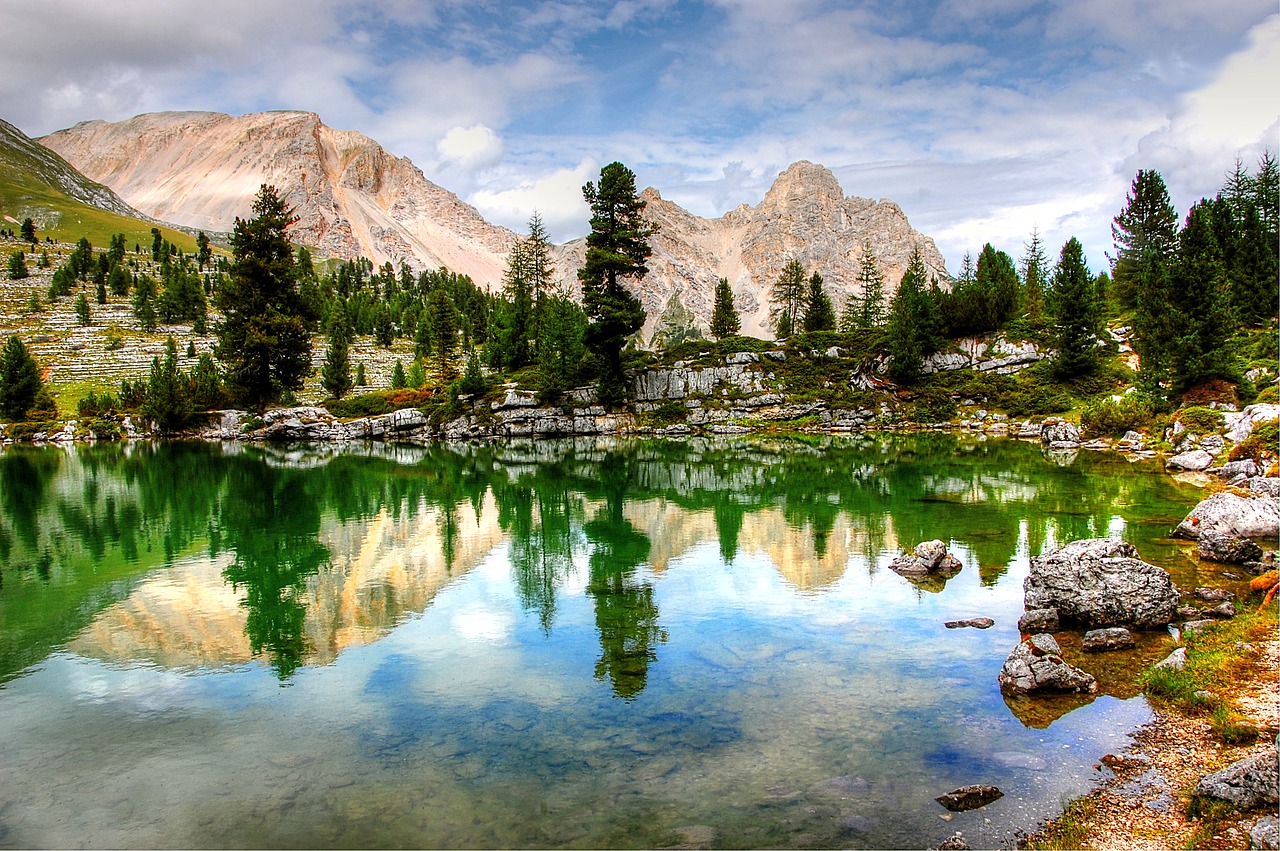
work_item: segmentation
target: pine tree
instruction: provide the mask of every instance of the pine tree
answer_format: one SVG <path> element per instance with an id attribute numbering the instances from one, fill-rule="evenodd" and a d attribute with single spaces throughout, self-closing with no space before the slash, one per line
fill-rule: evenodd
<path id="1" fill-rule="evenodd" d="M 0 351 L 0 417 L 9 422 L 22 421 L 33 406 L 43 386 L 38 365 L 18 336 L 14 335 L 9 337 L 4 347 Z"/>
<path id="2" fill-rule="evenodd" d="M 8 260 L 8 269 L 7 271 L 9 280 L 18 280 L 27 278 L 29 274 L 26 263 L 25 253 L 21 251 L 17 251 L 10 254 Z"/>
<path id="3" fill-rule="evenodd" d="M 352 386 L 349 346 L 349 328 L 344 305 L 340 300 L 335 302 L 335 311 L 330 321 L 329 332 L 329 345 L 321 371 L 321 384 L 334 399 L 341 399 L 350 391 Z"/>
<path id="4" fill-rule="evenodd" d="M 735 307 L 733 293 L 727 278 L 720 278 L 715 289 L 714 303 L 709 330 L 711 335 L 717 339 L 724 339 L 738 334 L 740 330 L 740 320 Z"/>
<path id="5" fill-rule="evenodd" d="M 74 307 L 78 322 L 82 326 L 87 326 L 91 324 L 90 307 L 86 296 L 83 292 L 79 294 Z"/>
<path id="6" fill-rule="evenodd" d="M 784 339 L 790 336 L 796 329 L 806 297 L 806 278 L 803 266 L 793 257 L 784 267 L 778 279 L 773 282 L 770 291 L 771 306 L 770 315 L 775 322 L 775 335 L 777 339 Z"/>
<path id="7" fill-rule="evenodd" d="M 1095 296 L 1093 277 L 1085 263 L 1082 245 L 1073 236 L 1063 247 L 1053 276 L 1049 302 L 1054 321 L 1056 341 L 1058 352 L 1054 360 L 1054 370 L 1061 378 L 1071 378 L 1094 373 L 1099 361 L 1097 339 L 1101 324 L 1100 309 Z"/>
<path id="8" fill-rule="evenodd" d="M 393 390 L 406 388 L 407 384 L 407 379 L 403 365 L 401 361 L 397 358 L 394 365 L 389 387 Z"/>
<path id="9" fill-rule="evenodd" d="M 217 291 L 217 302 L 224 318 L 215 330 L 218 337 L 216 355 L 225 366 L 227 383 L 238 399 L 262 409 L 285 391 L 298 391 L 311 368 L 311 327 L 316 316 L 301 298 L 297 287 L 298 275 L 291 246 L 284 231 L 297 219 L 272 186 L 263 185 L 253 205 L 254 219 L 237 219 L 231 241 L 233 258 L 228 275 Z"/>
<path id="10" fill-rule="evenodd" d="M 816 270 L 810 278 L 804 311 L 803 322 L 803 329 L 806 333 L 826 331 L 835 331 L 836 318 L 832 304 L 829 297 L 826 293 L 821 276 Z"/>
<path id="11" fill-rule="evenodd" d="M 1229 344 L 1236 328 L 1230 307 L 1221 250 L 1214 232 L 1214 208 L 1212 202 L 1201 201 L 1192 207 L 1179 237 L 1179 251 L 1171 272 L 1172 290 L 1178 297 L 1171 306 L 1172 324 L 1169 358 L 1173 393 L 1180 394 L 1206 381 L 1217 378 L 1230 380 L 1237 378 L 1237 366 Z"/>
<path id="12" fill-rule="evenodd" d="M 443 288 L 434 290 L 427 303 L 428 318 L 435 344 L 435 353 L 440 377 L 446 380 L 452 378 L 456 373 L 456 367 L 452 359 L 457 348 L 459 325 L 458 312 L 453 302 Z"/>
<path id="13" fill-rule="evenodd" d="M 1113 220 L 1112 233 L 1117 251 L 1113 272 L 1113 301 L 1122 309 L 1133 307 L 1138 299 L 1140 281 L 1150 276 L 1149 264 L 1170 262 L 1177 248 L 1177 215 L 1169 199 L 1167 188 L 1160 174 L 1152 170 L 1140 170 L 1132 183 L 1125 209 Z"/>
<path id="14" fill-rule="evenodd" d="M 1024 245 L 1025 253 L 1021 263 L 1021 271 L 1024 295 L 1023 299 L 1025 314 L 1033 322 L 1037 322 L 1042 318 L 1044 310 L 1044 293 L 1048 269 L 1048 265 L 1041 239 L 1036 228 L 1032 233 L 1030 242 Z"/>
<path id="15" fill-rule="evenodd" d="M 642 216 L 646 203 L 636 193 L 634 173 L 618 161 L 602 168 L 598 184 L 588 183 L 583 187 L 583 196 L 592 209 L 591 232 L 586 239 L 587 247 L 584 265 L 578 272 L 583 294 L 583 306 L 590 323 L 586 329 L 585 344 L 602 362 L 597 398 L 605 406 L 618 406 L 629 394 L 622 366 L 621 352 L 627 338 L 639 331 L 645 322 L 645 312 L 638 299 L 624 288 L 623 281 L 628 278 L 640 279 L 649 271 L 645 263 L 651 252 L 649 239 L 658 229 Z"/>
<path id="16" fill-rule="evenodd" d="M 193 415 L 191 401 L 186 391 L 185 382 L 178 369 L 176 343 L 173 337 L 169 337 L 166 344 L 166 356 L 162 363 L 158 357 L 153 358 L 142 405 L 142 412 L 163 434 L 179 430 L 189 423 Z"/>

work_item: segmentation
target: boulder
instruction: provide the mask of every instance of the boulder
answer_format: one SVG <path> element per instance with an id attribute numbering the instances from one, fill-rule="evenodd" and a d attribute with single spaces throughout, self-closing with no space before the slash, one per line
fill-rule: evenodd
<path id="1" fill-rule="evenodd" d="M 947 809 L 954 812 L 965 811 L 979 808 L 1003 797 L 1003 792 L 995 786 L 984 784 L 974 784 L 958 788 L 935 799 Z"/>
<path id="2" fill-rule="evenodd" d="M 1240 475 L 1250 478 L 1260 475 L 1262 471 L 1253 459 L 1245 459 L 1236 461 L 1231 461 L 1219 467 L 1209 469 L 1208 472 L 1220 478 L 1231 480 Z"/>
<path id="3" fill-rule="evenodd" d="M 1255 404 L 1247 407 L 1235 417 L 1231 424 L 1229 437 L 1236 443 L 1242 442 L 1249 437 L 1258 423 L 1268 421 L 1274 421 L 1280 418 L 1280 405 L 1272 404 Z"/>
<path id="4" fill-rule="evenodd" d="M 1207 775 L 1197 783 L 1193 792 L 1194 796 L 1225 801 L 1240 810 L 1245 811 L 1267 805 L 1275 806 L 1280 800 L 1277 789 L 1280 785 L 1280 761 L 1275 747 L 1269 747 L 1262 752 L 1235 762 L 1225 768 Z"/>
<path id="5" fill-rule="evenodd" d="M 1273 815 L 1269 815 L 1261 818 L 1254 824 L 1250 831 L 1250 848 L 1265 851 L 1276 851 L 1280 846 L 1280 819 Z"/>
<path id="6" fill-rule="evenodd" d="M 1215 626 L 1216 621 L 1209 619 L 1199 619 L 1183 622 L 1180 628 L 1184 634 L 1197 634 L 1202 633 L 1211 627 Z"/>
<path id="7" fill-rule="evenodd" d="M 1187 651 L 1185 647 L 1177 647 L 1168 657 L 1152 666 L 1161 669 L 1181 670 L 1185 667 L 1187 660 Z"/>
<path id="8" fill-rule="evenodd" d="M 986 617 L 976 617 L 965 619 L 945 622 L 944 626 L 949 629 L 970 627 L 980 629 L 987 629 L 994 625 L 994 620 Z"/>
<path id="9" fill-rule="evenodd" d="M 1195 597 L 1205 602 L 1216 603 L 1234 600 L 1235 594 L 1228 590 L 1219 588 L 1197 587 L 1194 591 Z"/>
<path id="10" fill-rule="evenodd" d="M 902 576 L 921 576 L 929 574 L 936 574 L 949 577 L 961 571 L 962 563 L 948 552 L 942 540 L 935 540 L 919 543 L 912 553 L 900 555 L 890 564 L 890 568 Z"/>
<path id="11" fill-rule="evenodd" d="M 1051 635 L 1041 633 L 1034 635 L 1020 643 L 1008 657 L 998 677 L 998 681 L 1002 692 L 1010 695 L 1019 695 L 1041 690 L 1090 693 L 1097 690 L 1097 683 L 1093 676 L 1067 663 L 1062 659 L 1060 647 Z"/>
<path id="12" fill-rule="evenodd" d="M 1214 531 L 1237 537 L 1274 539 L 1280 536 L 1280 500 L 1270 496 L 1243 497 L 1233 493 L 1224 491 L 1212 495 L 1199 503 L 1177 527 L 1171 534 L 1175 537 L 1197 539 L 1206 531 Z"/>
<path id="13" fill-rule="evenodd" d="M 1262 547 L 1255 542 L 1245 538 L 1215 530 L 1209 529 L 1201 532 L 1197 542 L 1197 553 L 1202 558 L 1214 562 L 1240 564 L 1261 559 L 1264 553 Z"/>
<path id="14" fill-rule="evenodd" d="M 1056 419 L 1046 420 L 1041 430 L 1040 437 L 1043 445 L 1051 449 L 1063 449 L 1072 448 L 1080 444 L 1080 435 L 1078 427 L 1073 423 Z"/>
<path id="15" fill-rule="evenodd" d="M 1057 608 L 1044 608 L 1027 611 L 1018 621 L 1018 627 L 1021 634 L 1028 634 L 1045 632 L 1051 633 L 1059 630 L 1059 614 Z"/>
<path id="16" fill-rule="evenodd" d="M 1229 601 L 1224 601 L 1216 606 L 1205 610 L 1203 614 L 1213 618 L 1229 619 L 1235 617 L 1237 613 L 1233 602 Z"/>
<path id="17" fill-rule="evenodd" d="M 963 837 L 961 832 L 958 831 L 937 846 L 937 851 L 971 851 L 971 847 Z"/>
<path id="18" fill-rule="evenodd" d="M 1124 625 L 1148 628 L 1163 626 L 1173 620 L 1179 601 L 1179 594 L 1167 572 L 1141 560 L 1132 544 L 1116 538 L 1099 538 L 1074 541 L 1061 548 L 1031 559 L 1030 574 L 1024 581 L 1024 602 L 1027 610 L 1055 607 L 1061 619 L 1098 627 Z"/>
<path id="19" fill-rule="evenodd" d="M 1248 490 L 1257 495 L 1267 496 L 1275 498 L 1280 496 L 1280 478 L 1272 477 L 1254 476 L 1247 480 Z"/>
<path id="20" fill-rule="evenodd" d="M 1134 648 L 1135 641 L 1130 631 L 1122 627 L 1109 627 L 1087 631 L 1083 636 L 1082 647 L 1087 652 L 1102 652 Z"/>
<path id="21" fill-rule="evenodd" d="M 1181 453 L 1170 458 L 1166 462 L 1166 469 L 1199 472 L 1207 470 L 1212 466 L 1214 458 L 1210 453 L 1201 449 L 1197 449 Z"/>

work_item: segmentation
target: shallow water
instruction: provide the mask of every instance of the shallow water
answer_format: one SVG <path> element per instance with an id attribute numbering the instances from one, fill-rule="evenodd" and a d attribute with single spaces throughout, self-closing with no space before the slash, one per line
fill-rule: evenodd
<path id="1" fill-rule="evenodd" d="M 1094 763 L 1151 714 L 1132 686 L 1132 671 L 1168 651 L 1166 634 L 1144 634 L 1134 654 L 1073 658 L 1104 682 L 1102 697 L 1005 702 L 995 676 L 1013 644 L 1029 556 L 1059 542 L 1097 534 L 1122 534 L 1186 588 L 1211 581 L 1182 545 L 1163 537 L 1198 497 L 1151 465 L 1098 454 L 1055 463 L 1031 445 L 925 436 L 895 439 L 529 442 L 482 446 L 261 448 L 198 444 L 5 451 L 0 457 L 0 845 L 14 847 L 647 847 L 696 843 L 720 847 L 928 847 L 959 829 L 972 841 L 1006 843 L 1091 783 Z M 894 551 L 941 537 L 966 565 L 954 579 L 916 585 L 886 569 Z M 995 783 L 1006 797 L 949 819 L 934 797 L 966 783 Z M 945 630 L 946 619 L 992 616 L 995 628 Z"/>

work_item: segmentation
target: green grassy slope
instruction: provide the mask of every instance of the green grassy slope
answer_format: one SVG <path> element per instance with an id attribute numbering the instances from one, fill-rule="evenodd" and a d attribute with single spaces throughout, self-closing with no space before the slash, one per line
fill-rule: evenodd
<path id="1" fill-rule="evenodd" d="M 106 246 L 113 234 L 123 233 L 129 245 L 151 246 L 151 229 L 158 226 L 169 241 L 184 251 L 195 251 L 194 235 L 146 220 L 109 189 L 86 178 L 55 153 L 29 138 L 7 122 L 0 120 L 0 226 L 15 231 L 24 219 L 30 217 L 36 225 L 38 236 L 51 236 L 56 241 L 73 243 L 85 235 L 96 246 Z"/>

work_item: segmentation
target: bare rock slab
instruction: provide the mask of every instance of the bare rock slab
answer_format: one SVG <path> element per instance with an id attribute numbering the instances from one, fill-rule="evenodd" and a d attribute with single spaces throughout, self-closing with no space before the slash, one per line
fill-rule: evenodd
<path id="1" fill-rule="evenodd" d="M 1200 797 L 1225 801 L 1240 810 L 1245 811 L 1268 805 L 1274 806 L 1280 802 L 1280 761 L 1275 747 L 1270 747 L 1260 753 L 1238 761 L 1220 770 L 1207 775 L 1197 783 L 1193 795 Z"/>
<path id="2" fill-rule="evenodd" d="M 1078 692 L 1090 693 L 1097 690 L 1097 682 L 1093 676 L 1069 664 L 1062 659 L 1060 647 L 1050 634 L 1036 634 L 1020 643 L 1008 657 L 998 677 L 998 681 L 1002 692 L 1008 695 L 1021 695 L 1037 691 Z"/>
<path id="3" fill-rule="evenodd" d="M 995 786 L 984 784 L 975 784 L 961 787 L 934 799 L 947 809 L 954 812 L 967 811 L 985 806 L 1004 796 L 1003 792 Z"/>
<path id="4" fill-rule="evenodd" d="M 1082 647 L 1087 652 L 1106 652 L 1133 648 L 1135 644 L 1134 638 L 1130 631 L 1122 627 L 1110 627 L 1087 631 L 1083 636 Z"/>
<path id="5" fill-rule="evenodd" d="M 1141 560 L 1132 544 L 1116 538 L 1095 538 L 1074 541 L 1059 549 L 1031 559 L 1030 573 L 1024 582 L 1024 601 L 1026 609 L 1057 608 L 1060 619 L 1097 627 L 1126 625 L 1141 628 L 1152 628 L 1166 625 L 1174 619 L 1180 596 L 1167 571 Z"/>

